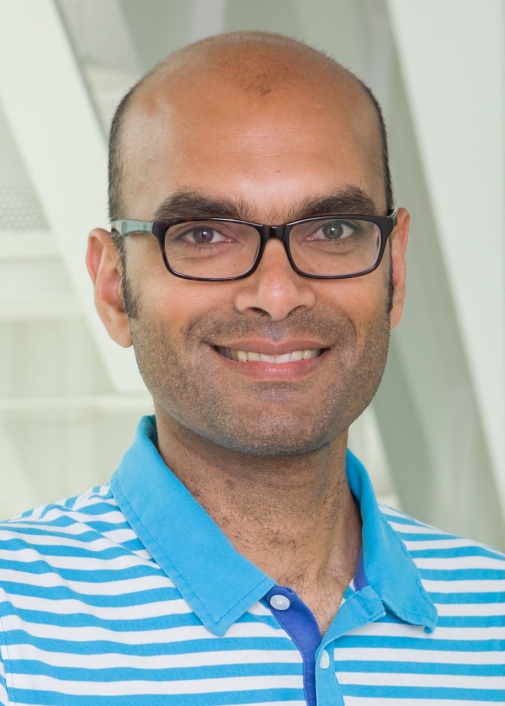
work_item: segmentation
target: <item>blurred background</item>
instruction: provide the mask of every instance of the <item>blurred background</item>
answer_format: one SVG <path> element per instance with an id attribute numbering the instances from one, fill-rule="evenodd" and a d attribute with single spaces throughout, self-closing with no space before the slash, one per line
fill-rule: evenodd
<path id="1" fill-rule="evenodd" d="M 505 4 L 498 0 L 269 0 L 2 0 L 0 12 L 0 516 L 5 517 L 108 481 L 131 442 L 139 416 L 153 410 L 131 354 L 109 342 L 94 310 L 92 290 L 84 265 L 87 233 L 95 226 L 107 226 L 106 187 L 107 134 L 114 108 L 132 83 L 171 51 L 205 36 L 235 29 L 263 29 L 284 33 L 324 50 L 368 82 L 382 104 L 388 126 L 396 202 L 412 210 L 407 304 L 403 321 L 393 335 L 387 370 L 378 397 L 351 429 L 350 445 L 367 465 L 380 499 L 426 522 L 505 549 L 505 204 Z"/>

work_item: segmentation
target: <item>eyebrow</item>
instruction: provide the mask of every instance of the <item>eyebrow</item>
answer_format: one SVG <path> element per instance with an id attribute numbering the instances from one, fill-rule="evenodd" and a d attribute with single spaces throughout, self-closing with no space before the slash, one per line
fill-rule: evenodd
<path id="1" fill-rule="evenodd" d="M 165 200 L 156 210 L 154 216 L 154 221 L 163 221 L 175 218 L 228 218 L 253 221 L 250 208 L 242 200 L 222 199 L 213 199 L 196 192 L 177 192 Z M 325 196 L 313 198 L 308 197 L 297 204 L 290 212 L 292 221 L 321 215 L 340 214 L 375 215 L 377 209 L 372 199 L 359 187 L 350 186 Z"/>

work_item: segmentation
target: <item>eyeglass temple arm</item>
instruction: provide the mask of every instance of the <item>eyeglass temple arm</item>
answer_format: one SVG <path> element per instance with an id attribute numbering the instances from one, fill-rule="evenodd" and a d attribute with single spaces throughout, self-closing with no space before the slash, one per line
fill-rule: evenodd
<path id="1" fill-rule="evenodd" d="M 111 221 L 111 230 L 113 230 L 121 236 L 124 237 L 131 234 L 144 232 L 154 234 L 153 227 L 153 223 L 127 219 L 123 219 L 119 220 Z"/>

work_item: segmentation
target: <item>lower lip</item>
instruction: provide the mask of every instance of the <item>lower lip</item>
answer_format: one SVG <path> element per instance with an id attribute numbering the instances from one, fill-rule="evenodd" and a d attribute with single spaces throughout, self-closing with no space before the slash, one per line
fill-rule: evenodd
<path id="1" fill-rule="evenodd" d="M 300 379 L 311 373 L 314 369 L 320 365 L 327 356 L 328 350 L 323 351 L 320 355 L 314 358 L 286 363 L 276 363 L 260 361 L 235 361 L 222 355 L 213 348 L 212 349 L 222 362 L 230 366 L 232 370 L 248 377 L 260 380 L 291 380 Z"/>

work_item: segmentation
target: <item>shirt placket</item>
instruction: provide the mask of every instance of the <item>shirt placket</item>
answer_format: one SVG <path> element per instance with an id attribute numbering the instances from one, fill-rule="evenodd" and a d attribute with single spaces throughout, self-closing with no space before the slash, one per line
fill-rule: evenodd
<path id="1" fill-rule="evenodd" d="M 330 627 L 324 636 L 315 654 L 315 678 L 317 706 L 344 706 L 344 700 L 336 674 L 334 655 L 334 649 L 337 642 L 340 637 L 382 617 L 386 613 L 382 602 L 375 592 L 369 585 L 352 595 L 340 608 Z"/>
<path id="2" fill-rule="evenodd" d="M 370 586 L 366 586 L 351 595 L 341 606 L 329 629 L 322 638 L 313 615 L 309 608 L 303 603 L 294 590 L 283 586 L 275 586 L 266 594 L 265 599 L 278 621 L 297 646 L 303 658 L 304 664 L 304 691 L 308 706 L 333 706 L 345 704 L 336 674 L 334 655 L 334 648 L 338 639 L 344 635 L 381 617 L 385 614 L 383 603 Z"/>

